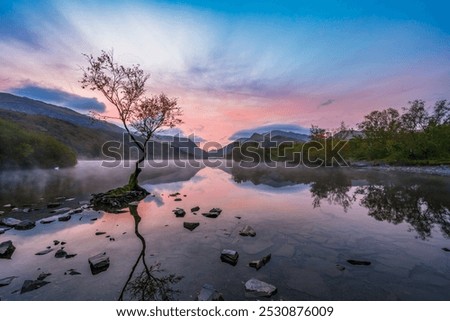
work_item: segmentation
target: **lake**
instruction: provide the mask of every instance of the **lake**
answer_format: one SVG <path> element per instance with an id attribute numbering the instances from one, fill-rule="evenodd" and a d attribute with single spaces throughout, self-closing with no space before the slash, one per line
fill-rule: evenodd
<path id="1" fill-rule="evenodd" d="M 141 185 L 151 193 L 135 207 L 130 207 L 119 213 L 107 213 L 84 207 L 72 214 L 68 221 L 53 221 L 45 218 L 82 206 L 92 195 L 125 184 L 132 169 L 125 166 L 114 168 L 102 167 L 100 161 L 80 161 L 76 167 L 58 170 L 35 170 L 0 172 L 0 218 L 9 217 L 36 221 L 36 227 L 29 230 L 8 229 L 0 237 L 0 243 L 11 240 L 16 248 L 10 259 L 0 259 L 0 280 L 11 277 L 9 284 L 0 287 L 0 300 L 110 300 L 139 298 L 132 295 L 139 292 L 139 277 L 144 268 L 142 258 L 161 282 L 157 283 L 177 300 L 195 300 L 204 284 L 210 284 L 228 300 L 247 300 L 264 299 L 245 291 L 244 283 L 252 277 L 276 286 L 277 292 L 268 300 L 450 300 L 450 252 L 444 249 L 450 249 L 450 178 L 446 177 L 362 168 L 273 168 L 263 165 L 246 169 L 233 162 L 217 167 L 205 166 L 180 168 L 175 162 L 164 168 L 145 168 L 140 178 Z M 88 258 L 104 252 L 111 262 L 107 270 L 93 275 Z M 240 253 L 236 266 L 221 261 L 220 256 L 225 248 Z M 258 270 L 247 265 L 270 254 L 272 259 Z M 35 280 L 43 280 L 35 289 L 22 291 L 25 280 Z M 257 236 L 242 236 L 238 233 L 247 225 L 252 227 Z M 214 219 L 201 214 L 220 207 L 223 212 Z M 185 221 L 200 224 L 192 231 L 182 226 Z M 172 211 L 180 207 L 186 211 L 185 217 L 177 217 Z M 54 256 L 61 247 L 70 256 L 58 258 Z M 47 209 L 48 203 L 61 203 L 54 208 Z M 53 251 L 43 255 L 34 254 L 48 249 Z M 193 214 L 190 209 L 197 206 L 201 209 Z"/>

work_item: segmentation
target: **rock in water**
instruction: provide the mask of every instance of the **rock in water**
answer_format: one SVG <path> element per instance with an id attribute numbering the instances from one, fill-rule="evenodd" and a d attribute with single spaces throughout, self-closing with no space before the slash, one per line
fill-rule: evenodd
<path id="1" fill-rule="evenodd" d="M 200 223 L 198 222 L 184 222 L 183 224 L 184 228 L 189 229 L 191 231 L 192 231 L 200 225 Z"/>
<path id="2" fill-rule="evenodd" d="M 102 272 L 107 270 L 109 268 L 110 262 L 109 258 L 106 254 L 106 252 L 95 255 L 89 259 L 90 268 L 93 275 L 95 275 Z"/>
<path id="3" fill-rule="evenodd" d="M 367 266 L 371 265 L 371 262 L 369 261 L 360 260 L 356 260 L 350 259 L 351 260 L 347 260 L 347 262 L 353 265 L 362 265 Z"/>
<path id="4" fill-rule="evenodd" d="M 251 261 L 249 264 L 249 266 L 255 268 L 257 270 L 258 270 L 265 265 L 271 260 L 271 254 L 267 254 L 269 255 L 263 257 L 263 258 L 259 260 Z"/>
<path id="5" fill-rule="evenodd" d="M 175 209 L 177 210 L 173 210 L 174 213 L 176 217 L 184 217 L 186 213 L 184 210 L 185 209 L 179 208 Z"/>
<path id="6" fill-rule="evenodd" d="M 248 225 L 247 225 L 238 233 L 242 236 L 249 236 L 253 237 L 256 236 L 256 233 L 252 227 Z"/>
<path id="7" fill-rule="evenodd" d="M 200 210 L 200 207 L 198 206 L 194 206 L 196 207 L 191 208 L 191 212 L 196 212 Z"/>
<path id="8" fill-rule="evenodd" d="M 9 230 L 11 228 L 7 227 L 0 227 L 0 234 L 2 234 Z"/>
<path id="9" fill-rule="evenodd" d="M 39 256 L 47 254 L 53 251 L 55 249 L 50 249 L 52 248 L 48 249 L 47 249 L 36 253 L 34 254 Z"/>
<path id="10" fill-rule="evenodd" d="M 34 228 L 36 226 L 34 221 L 28 220 L 24 220 L 13 227 L 17 230 L 28 230 Z"/>
<path id="11" fill-rule="evenodd" d="M 5 277 L 7 278 L 0 279 L 0 287 L 6 286 L 10 284 L 15 278 L 18 278 L 15 276 L 11 276 L 9 277 Z"/>
<path id="12" fill-rule="evenodd" d="M 2 218 L 0 221 L 0 225 L 3 225 L 9 227 L 14 227 L 20 223 L 21 223 L 21 221 L 17 219 L 13 218 Z"/>
<path id="13" fill-rule="evenodd" d="M 8 241 L 0 243 L 0 258 L 7 259 L 11 259 L 11 257 L 15 250 L 16 249 L 11 240 L 8 240 Z"/>
<path id="14" fill-rule="evenodd" d="M 441 249 L 446 252 L 450 252 L 450 249 L 445 247 Z"/>
<path id="15" fill-rule="evenodd" d="M 336 264 L 336 268 L 340 271 L 344 271 L 345 269 L 345 267 L 339 264 Z"/>
<path id="16" fill-rule="evenodd" d="M 71 219 L 71 215 L 69 214 L 64 214 L 58 217 L 58 221 L 63 222 L 69 221 Z"/>
<path id="17" fill-rule="evenodd" d="M 276 293 L 277 289 L 276 287 L 272 285 L 259 280 L 254 278 L 252 278 L 245 283 L 245 289 L 248 293 L 252 295 L 257 296 L 269 297 Z"/>
<path id="18" fill-rule="evenodd" d="M 50 283 L 50 282 L 42 280 L 25 280 L 22 286 L 20 294 L 21 294 L 32 291 L 38 289 L 43 286 Z"/>
<path id="19" fill-rule="evenodd" d="M 62 249 L 60 249 L 55 253 L 54 257 L 55 255 L 55 258 L 62 258 L 67 256 L 67 252 Z"/>
<path id="20" fill-rule="evenodd" d="M 198 301 L 224 301 L 222 293 L 219 293 L 212 285 L 208 284 L 204 284 L 197 298 Z"/>
<path id="21" fill-rule="evenodd" d="M 237 264 L 239 256 L 238 252 L 233 250 L 225 249 L 221 252 L 220 260 L 221 258 L 221 261 L 232 265 L 234 266 Z"/>

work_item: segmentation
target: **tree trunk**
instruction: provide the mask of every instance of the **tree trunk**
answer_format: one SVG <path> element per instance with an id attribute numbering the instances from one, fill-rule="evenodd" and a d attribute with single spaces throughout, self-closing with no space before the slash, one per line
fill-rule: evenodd
<path id="1" fill-rule="evenodd" d="M 144 155 L 136 162 L 135 166 L 135 170 L 130 176 L 128 186 L 129 190 L 139 191 L 144 189 L 138 185 L 138 177 L 142 170 L 139 166 L 144 160 L 145 159 L 145 155 Z"/>

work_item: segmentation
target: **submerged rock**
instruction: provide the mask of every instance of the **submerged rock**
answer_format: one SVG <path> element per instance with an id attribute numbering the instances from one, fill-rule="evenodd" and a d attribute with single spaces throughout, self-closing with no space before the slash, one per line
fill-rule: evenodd
<path id="1" fill-rule="evenodd" d="M 192 231 L 200 225 L 200 223 L 198 222 L 184 222 L 183 224 L 184 228 L 189 229 L 191 231 Z"/>
<path id="2" fill-rule="evenodd" d="M 178 201 L 176 202 L 181 201 L 183 200 L 180 198 L 175 198 L 174 201 Z"/>
<path id="3" fill-rule="evenodd" d="M 71 215 L 67 213 L 67 214 L 62 215 L 58 217 L 58 221 L 63 222 L 69 221 L 71 219 Z"/>
<path id="4" fill-rule="evenodd" d="M 245 289 L 248 293 L 252 295 L 257 296 L 269 297 L 276 293 L 277 289 L 275 286 L 259 280 L 254 278 L 252 278 L 245 283 Z"/>
<path id="5" fill-rule="evenodd" d="M 185 209 L 179 208 L 175 209 L 177 210 L 173 210 L 173 214 L 174 213 L 176 217 L 184 217 L 186 213 L 184 210 Z"/>
<path id="6" fill-rule="evenodd" d="M 65 258 L 68 259 L 72 258 L 78 255 L 76 254 L 66 254 Z"/>
<path id="7" fill-rule="evenodd" d="M 16 249 L 11 240 L 10 240 L 0 243 L 0 258 L 7 259 L 11 259 L 11 257 L 15 250 Z"/>
<path id="8" fill-rule="evenodd" d="M 348 260 L 347 261 L 347 262 L 353 265 L 362 265 L 367 266 L 371 265 L 371 262 L 370 261 L 360 260 L 356 260 L 350 259 Z"/>
<path id="9" fill-rule="evenodd" d="M 248 225 L 247 225 L 238 233 L 242 236 L 249 236 L 253 237 L 256 236 L 256 233 L 252 227 Z"/>
<path id="10" fill-rule="evenodd" d="M 22 221 L 14 218 L 7 217 L 9 218 L 2 218 L 0 221 L 0 225 L 3 225 L 9 227 L 14 227 L 20 223 Z"/>
<path id="11" fill-rule="evenodd" d="M 200 210 L 200 207 L 198 206 L 194 206 L 196 207 L 191 208 L 191 212 L 196 212 Z"/>
<path id="12" fill-rule="evenodd" d="M 339 264 L 336 264 L 336 268 L 340 271 L 344 271 L 345 269 L 345 267 Z"/>
<path id="13" fill-rule="evenodd" d="M 63 274 L 66 275 L 80 275 L 82 274 L 74 269 L 69 269 L 68 271 Z"/>
<path id="14" fill-rule="evenodd" d="M 258 260 L 252 261 L 249 264 L 249 266 L 255 268 L 257 270 L 258 270 L 265 265 L 271 260 L 271 254 L 269 254 Z"/>
<path id="15" fill-rule="evenodd" d="M 47 204 L 47 208 L 56 208 L 62 205 L 62 204 L 58 202 L 53 202 L 55 203 L 49 203 Z"/>
<path id="16" fill-rule="evenodd" d="M 110 262 L 109 258 L 106 254 L 106 252 L 103 252 L 92 257 L 88 260 L 92 274 L 95 275 L 102 272 L 107 270 L 109 268 Z"/>
<path id="17" fill-rule="evenodd" d="M 55 250 L 53 249 L 49 248 L 51 249 L 45 249 L 47 250 L 40 251 L 34 254 L 40 256 L 45 255 Z"/>
<path id="18" fill-rule="evenodd" d="M 18 278 L 15 276 L 11 276 L 9 277 L 8 277 L 0 279 L 0 287 L 6 286 L 10 284 L 15 278 Z"/>
<path id="19" fill-rule="evenodd" d="M 42 273 L 38 276 L 37 280 L 41 281 L 45 279 L 46 278 L 52 274 L 50 273 Z"/>
<path id="20" fill-rule="evenodd" d="M 98 236 L 106 234 L 106 232 L 96 232 L 95 235 Z"/>
<path id="21" fill-rule="evenodd" d="M 450 252 L 450 249 L 445 247 L 441 249 L 446 252 Z"/>
<path id="22" fill-rule="evenodd" d="M 25 280 L 22 286 L 20 293 L 21 294 L 35 290 L 36 290 L 50 283 L 50 282 L 42 280 Z"/>
<path id="23" fill-rule="evenodd" d="M 34 222 L 30 220 L 24 220 L 13 227 L 17 230 L 29 230 L 35 227 L 36 226 L 35 222 Z"/>
<path id="24" fill-rule="evenodd" d="M 204 284 L 197 298 L 198 301 L 223 301 L 224 299 L 222 293 L 219 293 L 212 285 L 208 284 Z"/>
<path id="25" fill-rule="evenodd" d="M 52 223 L 56 221 L 57 217 L 53 216 L 46 218 L 40 220 L 40 223 L 43 224 L 48 224 Z"/>
<path id="26" fill-rule="evenodd" d="M 237 264 L 239 256 L 238 252 L 233 250 L 225 249 L 221 252 L 220 260 L 221 258 L 221 261 L 232 265 L 234 266 Z"/>

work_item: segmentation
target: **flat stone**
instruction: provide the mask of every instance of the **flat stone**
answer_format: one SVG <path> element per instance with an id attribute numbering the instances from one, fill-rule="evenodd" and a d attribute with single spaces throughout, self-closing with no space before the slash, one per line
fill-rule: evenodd
<path id="1" fill-rule="evenodd" d="M 40 223 L 43 224 L 49 224 L 54 222 L 58 219 L 57 218 L 53 216 L 51 217 L 45 218 L 40 220 Z"/>
<path id="2" fill-rule="evenodd" d="M 347 261 L 347 262 L 353 265 L 360 265 L 367 266 L 371 265 L 371 262 L 370 261 L 360 260 L 356 260 L 350 259 L 348 260 Z"/>
<path id="3" fill-rule="evenodd" d="M 258 270 L 265 265 L 271 260 L 271 254 L 269 254 L 258 260 L 252 261 L 249 264 L 249 266 L 255 268 L 257 270 Z"/>
<path id="4" fill-rule="evenodd" d="M 269 297 L 276 293 L 277 289 L 276 287 L 272 285 L 254 278 L 249 279 L 245 284 L 245 290 L 252 295 L 256 296 Z"/>
<path id="5" fill-rule="evenodd" d="M 222 262 L 224 262 L 234 266 L 237 264 L 239 256 L 238 252 L 233 250 L 225 249 L 223 250 L 222 250 L 220 258 Z"/>
<path id="6" fill-rule="evenodd" d="M 224 299 L 222 293 L 219 293 L 212 285 L 208 284 L 204 284 L 197 298 L 198 301 L 223 301 Z"/>
<path id="7" fill-rule="evenodd" d="M 25 280 L 22 286 L 20 293 L 21 294 L 32 291 L 36 290 L 50 283 L 50 282 L 42 280 Z"/>
<path id="8" fill-rule="evenodd" d="M 30 220 L 24 220 L 13 227 L 17 230 L 29 230 L 35 227 L 36 226 L 35 222 L 34 222 Z"/>
<path id="9" fill-rule="evenodd" d="M 55 258 L 62 258 L 67 256 L 67 252 L 63 249 L 58 249 L 60 250 L 56 251 L 55 256 L 54 254 Z"/>
<path id="10" fill-rule="evenodd" d="M 52 274 L 50 273 L 42 273 L 38 276 L 37 280 L 41 281 L 45 279 Z"/>
<path id="11" fill-rule="evenodd" d="M 55 250 L 53 249 L 49 248 L 51 249 L 45 249 L 47 250 L 40 251 L 34 254 L 40 256 L 45 255 Z"/>
<path id="12" fill-rule="evenodd" d="M 95 275 L 102 272 L 107 270 L 109 268 L 110 262 L 109 258 L 106 254 L 106 252 L 102 253 L 98 254 L 90 258 L 89 259 L 88 261 L 90 265 L 91 272 L 94 276 Z"/>
<path id="13" fill-rule="evenodd" d="M 74 269 L 69 269 L 68 271 L 64 273 L 65 275 L 69 274 L 70 275 L 80 275 L 82 274 Z"/>
<path id="14" fill-rule="evenodd" d="M 74 257 L 78 255 L 76 254 L 68 254 L 64 257 L 67 259 L 73 258 Z"/>
<path id="15" fill-rule="evenodd" d="M 200 210 L 200 207 L 198 206 L 194 206 L 196 207 L 191 208 L 191 212 L 196 212 Z"/>
<path id="16" fill-rule="evenodd" d="M 198 222 L 184 222 L 183 224 L 184 228 L 189 229 L 191 231 L 192 231 L 200 225 L 200 223 Z"/>
<path id="17" fill-rule="evenodd" d="M 96 232 L 95 235 L 97 236 L 106 234 L 106 232 Z"/>
<path id="18" fill-rule="evenodd" d="M 16 249 L 11 240 L 10 240 L 0 243 L 0 258 L 7 259 L 11 259 L 11 257 Z"/>
<path id="19" fill-rule="evenodd" d="M 181 201 L 183 200 L 180 198 L 175 198 L 174 201 L 178 201 L 176 202 Z"/>
<path id="20" fill-rule="evenodd" d="M 15 278 L 18 278 L 15 276 L 11 276 L 9 277 L 8 277 L 0 279 L 0 287 L 6 286 L 10 284 Z"/>
<path id="21" fill-rule="evenodd" d="M 249 236 L 253 237 L 256 236 L 256 233 L 252 227 L 248 225 L 247 225 L 238 233 L 242 236 Z"/>
<path id="22" fill-rule="evenodd" d="M 186 213 L 184 210 L 185 209 L 178 208 L 175 210 L 173 210 L 173 214 L 174 213 L 176 217 L 184 217 Z"/>
<path id="23" fill-rule="evenodd" d="M 66 214 L 62 215 L 58 217 L 58 221 L 62 222 L 66 222 L 70 220 L 71 219 L 71 215 L 69 214 Z"/>
<path id="24" fill-rule="evenodd" d="M 14 227 L 20 223 L 22 221 L 17 219 L 8 217 L 9 218 L 2 218 L 0 221 L 0 225 L 3 225 L 9 227 Z"/>
<path id="25" fill-rule="evenodd" d="M 450 249 L 445 247 L 441 249 L 446 252 L 450 252 Z"/>

